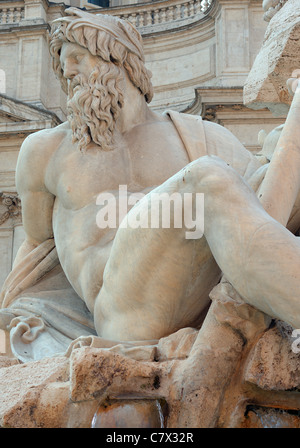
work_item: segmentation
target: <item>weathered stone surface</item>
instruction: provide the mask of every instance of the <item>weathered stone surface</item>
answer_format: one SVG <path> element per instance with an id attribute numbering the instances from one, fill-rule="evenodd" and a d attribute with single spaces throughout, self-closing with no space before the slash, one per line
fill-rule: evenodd
<path id="1" fill-rule="evenodd" d="M 60 382 L 55 382 L 45 385 L 32 386 L 26 389 L 26 393 L 18 403 L 7 412 L 3 420 L 4 427 L 23 428 L 56 428 L 65 427 L 68 420 L 67 410 L 69 403 L 69 392 L 68 383 Z"/>
<path id="2" fill-rule="evenodd" d="M 300 428 L 300 414 L 295 412 L 291 412 L 276 408 L 266 408 L 258 406 L 253 406 L 249 411 L 245 419 L 245 423 L 244 427 L 251 428 Z"/>
<path id="3" fill-rule="evenodd" d="M 205 428 L 214 427 L 218 418 L 218 413 L 223 397 L 223 392 L 236 368 L 243 351 L 244 342 L 241 336 L 228 325 L 218 321 L 215 316 L 219 304 L 216 300 L 212 305 L 190 353 L 189 357 L 176 366 L 170 380 L 169 403 L 170 410 L 168 420 L 168 427 L 175 428 Z M 225 314 L 223 310 L 224 319 Z"/>
<path id="4" fill-rule="evenodd" d="M 182 359 L 187 358 L 194 343 L 197 337 L 198 333 L 197 329 L 191 328 L 184 328 L 173 334 L 167 337 L 160 339 L 157 346 L 157 356 L 160 361 L 175 359 Z"/>
<path id="5" fill-rule="evenodd" d="M 94 428 L 159 428 L 163 427 L 163 417 L 159 402 L 155 400 L 132 400 L 126 401 L 124 401 L 100 406 L 93 419 L 92 426 Z"/>
<path id="6" fill-rule="evenodd" d="M 295 388 L 300 388 L 300 354 L 293 352 L 292 348 L 293 338 L 291 337 L 292 329 L 286 324 L 278 322 L 276 326 L 268 331 L 261 337 L 249 356 L 249 360 L 245 372 L 245 380 L 250 382 L 258 386 L 263 389 L 270 390 L 289 390 Z"/>
<path id="7" fill-rule="evenodd" d="M 216 318 L 219 323 L 230 326 L 242 336 L 244 340 L 252 340 L 259 334 L 269 327 L 271 320 L 269 316 L 243 301 L 237 292 L 229 282 L 223 277 L 221 281 L 210 293 L 210 297 L 217 305 L 214 309 L 214 313 Z"/>
<path id="8" fill-rule="evenodd" d="M 0 368 L 11 367 L 9 366 L 15 365 L 21 363 L 16 358 L 12 358 L 5 356 L 0 356 Z"/>
<path id="9" fill-rule="evenodd" d="M 54 358 L 47 358 L 38 362 L 31 362 L 0 369 L 0 385 L 1 390 L 0 411 L 0 426 L 7 427 L 51 427 L 59 425 L 57 420 L 62 414 L 61 409 L 66 403 L 68 396 L 68 390 L 65 382 L 68 378 L 68 359 L 63 357 L 58 357 Z"/>
<path id="10" fill-rule="evenodd" d="M 286 82 L 294 70 L 300 68 L 300 55 L 299 51 L 300 33 L 300 6 L 298 0 L 288 0 L 284 5 L 271 20 L 267 29 L 263 45 L 253 65 L 244 88 L 244 104 L 253 109 L 259 109 L 267 107 L 276 115 L 285 115 L 291 103 L 291 99 L 286 86 Z"/>
<path id="11" fill-rule="evenodd" d="M 79 401 L 97 398 L 104 398 L 108 395 L 114 395 L 118 396 L 130 393 L 136 396 L 146 397 L 149 394 L 157 389 L 159 385 L 159 379 L 160 370 L 157 363 L 136 361 L 114 353 L 99 349 L 95 349 L 88 347 L 78 349 L 74 350 L 71 356 L 70 379 L 70 392 L 72 401 Z"/>
<path id="12" fill-rule="evenodd" d="M 0 368 L 0 391 L 2 399 L 0 406 L 0 419 L 2 427 L 29 428 L 83 428 L 162 428 L 164 418 L 168 428 L 216 427 L 225 400 L 232 402 L 228 409 L 233 409 L 236 414 L 236 427 L 292 427 L 299 423 L 295 407 L 289 408 L 283 413 L 276 408 L 276 396 L 267 398 L 270 408 L 257 415 L 258 409 L 248 408 L 248 418 L 244 417 L 245 406 L 251 397 L 247 396 L 244 408 L 239 404 L 244 393 L 238 384 L 235 392 L 226 394 L 232 378 L 238 376 L 241 385 L 244 378 L 258 386 L 255 400 L 259 399 L 262 388 L 261 400 L 265 399 L 265 391 L 276 391 L 294 389 L 300 385 L 299 354 L 291 353 L 291 328 L 281 322 L 269 330 L 256 342 L 252 340 L 253 347 L 245 371 L 240 369 L 242 359 L 247 353 L 243 353 L 244 344 L 243 339 L 234 328 L 236 314 L 231 322 L 226 317 L 230 309 L 219 309 L 220 303 L 217 299 L 210 309 L 209 316 L 186 358 L 176 358 L 163 362 L 144 362 L 134 360 L 108 350 L 90 347 L 83 347 L 72 350 L 71 359 L 60 357 Z M 164 416 L 157 405 L 157 397 L 165 398 L 168 411 Z M 180 343 L 179 334 L 190 343 L 194 332 L 190 330 L 173 336 Z M 175 354 L 175 345 L 166 339 L 169 354 Z M 287 394 L 284 401 L 288 406 L 289 400 Z M 182 344 L 184 349 L 189 345 Z"/>

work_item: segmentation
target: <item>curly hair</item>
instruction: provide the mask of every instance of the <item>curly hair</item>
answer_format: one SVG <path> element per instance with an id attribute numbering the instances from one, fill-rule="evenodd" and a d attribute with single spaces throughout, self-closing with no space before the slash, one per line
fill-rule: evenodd
<path id="1" fill-rule="evenodd" d="M 52 57 L 54 70 L 61 82 L 63 90 L 67 93 L 67 81 L 64 77 L 60 61 L 60 54 L 61 48 L 64 42 L 68 42 L 75 43 L 89 50 L 92 55 L 97 55 L 105 61 L 114 63 L 115 65 L 124 67 L 133 85 L 140 90 L 149 104 L 153 96 L 153 87 L 151 81 L 152 74 L 145 66 L 142 38 L 136 28 L 129 22 L 116 17 L 102 14 L 96 15 L 74 8 L 70 8 L 65 11 L 67 16 L 57 19 L 52 23 L 52 27 L 49 39 L 50 52 Z"/>

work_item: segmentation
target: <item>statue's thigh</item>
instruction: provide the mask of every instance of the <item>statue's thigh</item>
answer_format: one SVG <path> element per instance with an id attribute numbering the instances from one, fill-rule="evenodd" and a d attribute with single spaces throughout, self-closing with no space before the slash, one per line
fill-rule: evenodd
<path id="1" fill-rule="evenodd" d="M 195 233 L 195 238 L 191 238 L 193 229 L 186 227 L 183 212 L 184 202 L 182 192 L 187 191 L 184 181 L 180 181 L 179 176 L 175 176 L 146 196 L 131 210 L 123 221 L 116 234 L 111 253 L 104 274 L 104 283 L 111 280 L 118 271 L 118 283 L 127 283 L 127 279 L 134 280 L 134 284 L 125 286 L 127 291 L 143 286 L 143 291 L 150 283 L 152 288 L 162 288 L 167 287 L 167 278 L 172 277 L 172 283 L 186 284 L 186 280 L 195 255 L 195 245 L 201 247 L 207 246 L 203 238 Z M 199 219 L 202 220 L 202 211 L 199 205 Z M 154 200 L 150 201 L 154 194 L 161 195 Z M 202 237 L 200 225 L 199 232 Z"/>

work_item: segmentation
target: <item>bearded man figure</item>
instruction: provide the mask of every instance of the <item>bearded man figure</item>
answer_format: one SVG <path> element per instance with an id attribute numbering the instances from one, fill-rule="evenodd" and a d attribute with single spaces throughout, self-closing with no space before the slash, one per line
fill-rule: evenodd
<path id="1" fill-rule="evenodd" d="M 61 22 L 61 26 L 53 33 L 50 45 L 50 51 L 53 57 L 54 69 L 61 81 L 63 89 L 68 95 L 68 106 L 69 114 L 68 118 L 73 132 L 73 141 L 78 141 L 81 149 L 86 147 L 92 141 L 98 145 L 103 150 L 113 149 L 112 142 L 114 128 L 122 107 L 124 105 L 123 92 L 125 85 L 123 77 L 122 66 L 126 69 L 126 74 L 134 85 L 144 96 L 147 102 L 151 101 L 153 94 L 153 89 L 150 79 L 151 75 L 144 65 L 144 58 L 141 37 L 135 28 L 128 23 L 105 15 L 105 26 L 99 29 L 99 20 L 93 20 L 93 16 L 88 16 L 88 27 L 83 18 L 75 20 L 66 18 Z M 98 56 L 91 72 L 85 71 L 76 75 L 71 74 L 72 81 L 68 84 L 68 78 L 61 66 L 61 54 L 64 44 L 69 42 L 88 50 L 92 56 Z M 78 61 L 84 58 L 85 54 L 77 55 L 78 47 L 72 47 Z M 70 8 L 70 14 L 75 9 Z M 86 17 L 81 11 L 81 16 Z"/>
<path id="2" fill-rule="evenodd" d="M 238 274 L 240 266 L 244 266 L 245 248 L 241 244 L 240 219 L 254 214 L 260 224 L 267 219 L 249 185 L 257 191 L 267 169 L 228 131 L 215 123 L 202 122 L 201 118 L 170 111 L 161 115 L 152 111 L 147 104 L 152 98 L 151 73 L 145 68 L 141 36 L 130 23 L 111 16 L 89 14 L 71 7 L 66 16 L 54 22 L 50 38 L 50 47 L 54 68 L 68 96 L 68 121 L 56 127 L 30 135 L 22 145 L 17 167 L 17 188 L 22 201 L 24 226 L 26 238 L 17 255 L 14 267 L 3 288 L 0 326 L 5 329 L 9 324 L 12 350 L 20 360 L 38 359 L 50 354 L 63 353 L 72 341 L 81 336 L 96 335 L 107 348 L 117 341 L 150 343 L 185 327 L 200 328 L 210 303 L 209 293 L 220 280 L 221 272 L 228 268 L 229 280 L 244 286 Z M 205 229 L 203 238 L 186 239 L 187 226 L 175 226 L 173 217 L 169 228 L 160 226 L 146 228 L 127 225 L 102 227 L 97 224 L 97 215 L 105 206 L 96 199 L 105 192 L 115 198 L 118 222 L 127 223 L 132 213 L 147 213 L 152 193 L 167 194 L 203 193 L 205 197 Z M 125 184 L 128 197 L 133 194 L 142 199 L 131 209 L 122 214 L 119 191 Z M 257 227 L 254 218 L 248 226 L 249 240 Z M 239 241 L 231 248 L 232 242 L 240 237 Z M 195 200 L 191 207 L 195 212 Z"/>

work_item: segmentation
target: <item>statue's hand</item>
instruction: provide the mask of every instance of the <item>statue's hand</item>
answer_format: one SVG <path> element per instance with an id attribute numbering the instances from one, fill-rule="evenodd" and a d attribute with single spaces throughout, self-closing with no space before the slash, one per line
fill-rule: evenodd
<path id="1" fill-rule="evenodd" d="M 292 96 L 295 94 L 297 87 L 300 89 L 300 69 L 298 69 L 293 71 L 292 76 L 287 82 L 287 85 L 289 92 Z"/>

